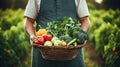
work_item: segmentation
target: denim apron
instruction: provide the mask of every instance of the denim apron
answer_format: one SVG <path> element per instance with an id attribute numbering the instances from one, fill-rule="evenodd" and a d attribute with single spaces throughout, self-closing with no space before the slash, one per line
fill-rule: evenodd
<path id="1" fill-rule="evenodd" d="M 47 23 L 48 22 L 56 20 L 61 20 L 61 18 L 65 17 L 63 16 L 70 17 L 71 17 L 75 19 L 79 19 L 77 17 L 76 9 L 75 0 L 41 0 L 40 10 L 37 18 L 36 21 L 37 24 L 36 29 L 37 30 L 39 29 L 39 25 L 40 25 L 44 28 L 46 27 Z M 32 57 L 32 67 L 85 67 L 84 62 L 83 56 L 82 53 L 82 49 L 80 49 L 78 53 L 76 58 L 72 60 L 63 61 L 59 61 L 47 60 L 43 59 L 39 50 L 40 49 L 38 49 L 34 47 L 33 46 Z"/>

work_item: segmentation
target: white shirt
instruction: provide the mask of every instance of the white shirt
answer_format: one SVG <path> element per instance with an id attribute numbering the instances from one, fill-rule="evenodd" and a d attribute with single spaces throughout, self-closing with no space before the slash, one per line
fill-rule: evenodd
<path id="1" fill-rule="evenodd" d="M 29 0 L 25 10 L 24 16 L 29 17 L 33 19 L 37 19 L 36 18 L 38 14 L 39 13 L 41 0 Z M 87 5 L 86 0 L 75 0 L 76 6 L 76 10 L 79 18 L 87 16 L 89 16 L 89 13 Z"/>

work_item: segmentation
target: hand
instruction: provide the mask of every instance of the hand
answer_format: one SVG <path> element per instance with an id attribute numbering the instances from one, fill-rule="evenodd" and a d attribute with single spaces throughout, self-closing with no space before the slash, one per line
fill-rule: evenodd
<path id="1" fill-rule="evenodd" d="M 32 46 L 36 46 L 38 45 L 34 44 L 34 41 L 38 39 L 35 35 L 30 35 L 30 42 Z"/>
<path id="2" fill-rule="evenodd" d="M 83 44 L 84 46 L 87 42 L 87 41 L 86 39 Z"/>

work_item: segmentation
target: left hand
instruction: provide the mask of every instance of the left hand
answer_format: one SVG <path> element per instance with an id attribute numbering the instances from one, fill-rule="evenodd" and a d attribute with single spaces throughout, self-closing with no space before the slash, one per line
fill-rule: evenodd
<path id="1" fill-rule="evenodd" d="M 83 44 L 84 46 L 87 42 L 87 41 L 86 39 Z"/>
<path id="2" fill-rule="evenodd" d="M 79 18 L 79 22 L 81 22 L 81 28 L 83 28 L 83 30 L 87 32 L 89 29 L 90 25 L 90 21 L 88 16 L 84 16 L 86 17 Z"/>

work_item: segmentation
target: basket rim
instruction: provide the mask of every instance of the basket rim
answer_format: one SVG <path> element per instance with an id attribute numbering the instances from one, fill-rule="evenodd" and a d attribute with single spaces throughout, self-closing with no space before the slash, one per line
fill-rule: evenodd
<path id="1" fill-rule="evenodd" d="M 40 48 L 58 48 L 67 49 L 65 48 L 70 49 L 74 49 L 79 48 L 77 49 L 84 47 L 86 45 L 84 44 L 79 44 L 76 46 L 71 46 L 73 45 L 69 46 L 48 46 L 40 45 L 35 47 Z"/>

